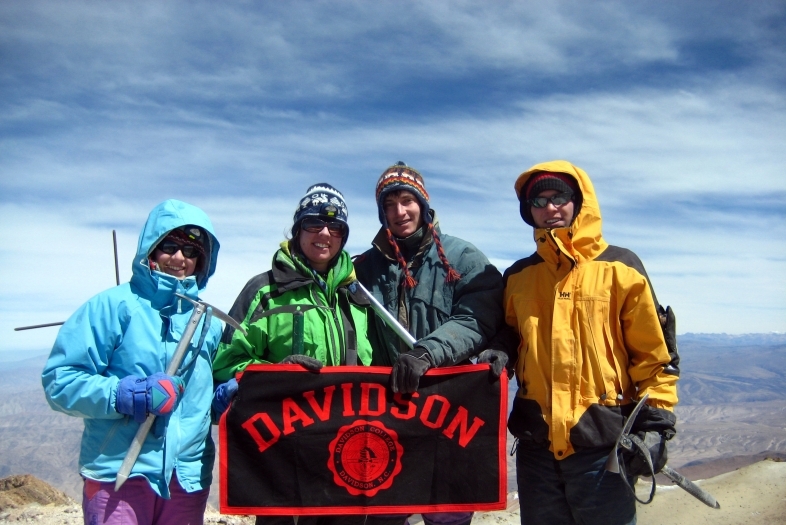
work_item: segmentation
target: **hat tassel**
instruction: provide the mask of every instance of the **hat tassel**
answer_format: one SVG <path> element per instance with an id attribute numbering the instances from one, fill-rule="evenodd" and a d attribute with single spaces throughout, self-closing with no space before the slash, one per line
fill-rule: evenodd
<path id="1" fill-rule="evenodd" d="M 433 223 L 429 223 L 429 230 L 437 247 L 438 256 L 446 269 L 446 275 L 445 282 L 450 283 L 459 281 L 461 278 L 461 274 L 454 269 L 450 264 L 444 252 L 444 249 L 438 234 L 434 227 Z"/>

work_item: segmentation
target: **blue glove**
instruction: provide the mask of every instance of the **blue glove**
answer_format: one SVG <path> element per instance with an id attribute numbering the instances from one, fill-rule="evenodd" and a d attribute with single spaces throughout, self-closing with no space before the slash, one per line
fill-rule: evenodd
<path id="1" fill-rule="evenodd" d="M 117 390 L 115 409 L 120 413 L 133 416 L 135 421 L 140 424 L 144 422 L 148 414 L 153 414 L 157 416 L 170 414 L 176 407 L 178 401 L 184 390 L 184 384 L 181 378 L 170 376 L 160 372 L 143 379 L 133 375 L 128 376 L 120 380 Z"/>
<path id="2" fill-rule="evenodd" d="M 232 378 L 228 381 L 220 384 L 215 390 L 211 407 L 216 417 L 218 417 L 226 411 L 237 392 L 238 388 L 238 384 L 236 378 Z"/>

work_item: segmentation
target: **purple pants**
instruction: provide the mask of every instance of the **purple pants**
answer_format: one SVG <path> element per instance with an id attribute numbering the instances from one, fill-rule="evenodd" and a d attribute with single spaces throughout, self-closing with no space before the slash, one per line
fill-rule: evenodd
<path id="1" fill-rule="evenodd" d="M 165 499 L 157 495 L 150 486 L 145 478 L 139 477 L 129 478 L 117 493 L 114 489 L 114 482 L 100 482 L 89 479 L 84 481 L 82 506 L 85 525 L 202 525 L 210 488 L 191 493 L 186 492 L 179 484 L 174 475 L 169 486 L 171 499 Z"/>
<path id="2" fill-rule="evenodd" d="M 421 515 L 425 525 L 470 525 L 473 516 L 473 512 L 454 512 L 452 513 L 425 513 Z M 409 525 L 408 515 L 368 515 L 365 525 Z"/>

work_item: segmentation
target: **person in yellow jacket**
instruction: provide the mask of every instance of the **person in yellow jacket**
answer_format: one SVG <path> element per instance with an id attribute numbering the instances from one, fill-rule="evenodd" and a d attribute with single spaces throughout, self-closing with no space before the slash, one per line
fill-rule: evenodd
<path id="1" fill-rule="evenodd" d="M 505 273 L 504 307 L 509 333 L 507 345 L 520 387 L 507 425 L 517 440 L 517 475 L 522 524 L 635 524 L 635 498 L 622 476 L 605 471 L 604 464 L 637 400 L 649 393 L 648 401 L 633 426 L 650 448 L 656 472 L 666 463 L 665 442 L 675 434 L 676 383 L 679 374 L 673 311 L 660 307 L 640 259 L 631 251 L 607 244 L 602 236 L 600 210 L 591 181 L 584 171 L 564 160 L 537 164 L 517 177 L 515 188 L 523 221 L 534 227 L 535 253 L 514 263 Z M 628 484 L 638 475 L 649 474 L 640 460 L 628 461 Z"/>

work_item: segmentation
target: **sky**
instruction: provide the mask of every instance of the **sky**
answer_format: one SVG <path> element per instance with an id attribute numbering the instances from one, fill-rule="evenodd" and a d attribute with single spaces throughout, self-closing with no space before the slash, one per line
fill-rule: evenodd
<path id="1" fill-rule="evenodd" d="M 327 181 L 345 194 L 349 209 L 349 253 L 363 253 L 379 227 L 373 192 L 377 178 L 390 165 L 402 160 L 422 173 L 442 230 L 477 245 L 501 271 L 534 251 L 531 228 L 520 219 L 513 183 L 520 173 L 539 162 L 563 158 L 584 169 L 592 178 L 600 203 L 605 241 L 634 250 L 642 259 L 660 302 L 675 309 L 678 334 L 786 332 L 786 4 L 781 1 L 439 1 L 302 1 L 276 2 L 4 0 L 0 5 L 0 360 L 48 353 L 58 328 L 13 331 L 17 327 L 64 320 L 91 296 L 115 285 L 112 232 L 116 230 L 122 283 L 129 279 L 139 232 L 152 207 L 174 197 L 200 207 L 210 216 L 221 244 L 217 270 L 202 298 L 226 312 L 247 280 L 270 268 L 271 258 L 292 223 L 294 208 L 310 184 Z"/>

